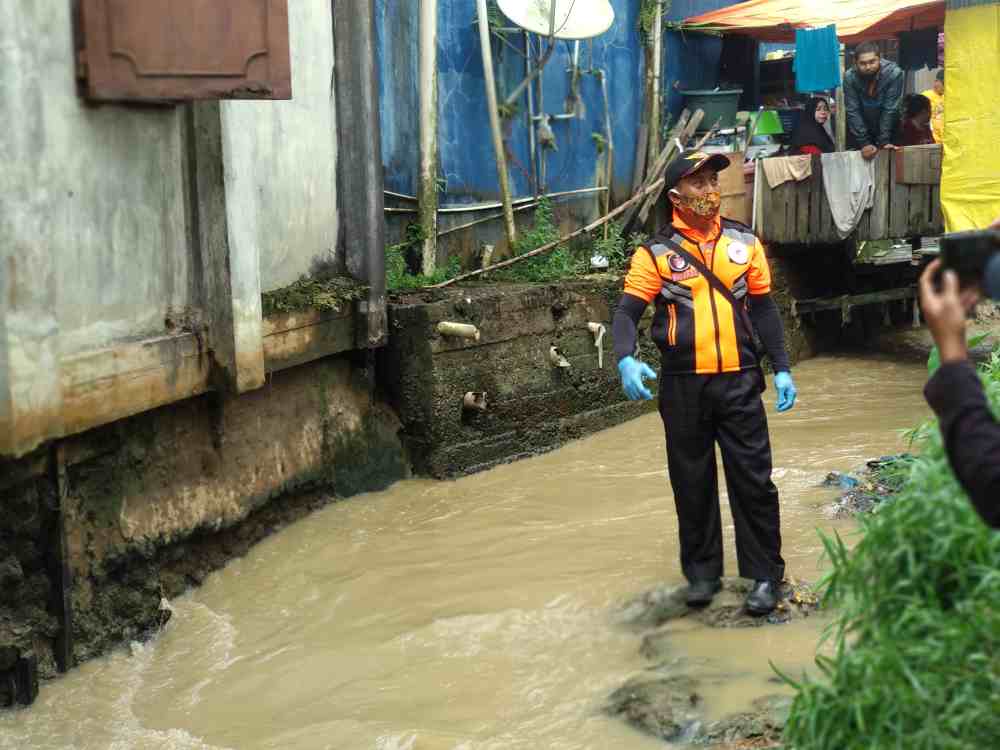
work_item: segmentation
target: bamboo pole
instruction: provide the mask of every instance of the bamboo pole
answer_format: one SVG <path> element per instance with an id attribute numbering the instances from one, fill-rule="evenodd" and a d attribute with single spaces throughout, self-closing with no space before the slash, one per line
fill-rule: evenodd
<path id="1" fill-rule="evenodd" d="M 670 134 L 668 142 L 653 164 L 644 181 L 637 190 L 642 190 L 657 178 L 669 159 L 676 146 L 676 141 L 680 139 L 686 128 L 690 118 L 689 112 L 685 109 L 681 114 L 676 125 Z M 623 227 L 627 230 L 640 207 L 634 204 L 626 214 L 623 220 Z"/>
<path id="2" fill-rule="evenodd" d="M 499 269 L 548 252 L 565 243 L 577 237 L 590 232 L 621 214 L 649 193 L 662 187 L 664 183 L 662 178 L 653 183 L 606 215 L 566 236 L 523 254 L 480 269 L 468 272 L 427 288 L 436 289 L 445 287 L 466 279 Z"/>
<path id="3" fill-rule="evenodd" d="M 840 58 L 841 84 L 836 91 L 836 106 L 837 110 L 836 119 L 836 147 L 837 151 L 846 151 L 847 117 L 844 90 L 844 77 L 846 70 L 846 63 L 845 44 L 840 44 Z"/>
<path id="4" fill-rule="evenodd" d="M 486 0 L 477 0 L 480 39 L 487 99 L 500 189 L 503 206 L 505 232 L 509 247 L 513 247 L 516 240 L 516 229 L 513 216 L 512 201 L 501 129 L 496 91 L 490 36 L 490 30 Z"/>
<path id="5" fill-rule="evenodd" d="M 420 87 L 420 175 L 419 198 L 420 223 L 426 233 L 421 248 L 421 269 L 423 274 L 432 275 L 436 266 L 438 219 L 437 165 L 438 159 L 437 118 L 437 50 L 438 5 L 437 0 L 420 0 L 420 61 L 419 65 Z"/>
<path id="6" fill-rule="evenodd" d="M 607 188 L 604 198 L 604 214 L 609 213 L 610 209 L 613 177 L 614 149 L 613 129 L 611 122 L 610 105 L 606 70 L 601 70 L 600 75 L 601 85 L 604 108 L 606 150 L 605 177 L 605 184 Z M 608 240 L 609 230 L 609 224 L 604 224 L 604 239 Z"/>
<path id="7" fill-rule="evenodd" d="M 540 192 L 540 184 L 538 166 L 538 159 L 535 124 L 534 85 L 529 85 L 526 90 L 527 94 L 527 127 L 529 139 L 530 169 L 530 184 L 534 196 L 538 196 Z M 525 77 L 531 77 L 533 48 L 530 32 L 524 31 L 523 36 L 525 51 Z"/>
<path id="8" fill-rule="evenodd" d="M 654 154 L 660 154 L 660 134 L 661 96 L 660 88 L 661 84 L 662 50 L 662 3 L 657 2 L 652 31 L 652 56 L 651 65 L 652 71 L 650 91 L 649 136 L 649 145 L 647 149 L 648 159 L 652 160 Z"/>

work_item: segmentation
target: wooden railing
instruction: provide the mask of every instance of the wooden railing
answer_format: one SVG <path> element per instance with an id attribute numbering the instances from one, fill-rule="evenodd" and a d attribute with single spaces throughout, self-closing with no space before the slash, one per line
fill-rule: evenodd
<path id="1" fill-rule="evenodd" d="M 940 235 L 943 231 L 940 196 L 940 176 L 941 148 L 935 145 L 911 147 L 894 152 L 884 150 L 876 157 L 874 202 L 872 208 L 865 212 L 855 232 L 857 240 L 878 240 Z M 762 170 L 758 170 L 758 180 L 755 224 L 758 235 L 767 243 L 830 244 L 842 241 L 836 230 L 823 184 L 821 158 L 813 155 L 812 176 L 800 182 L 791 181 L 771 189 Z"/>

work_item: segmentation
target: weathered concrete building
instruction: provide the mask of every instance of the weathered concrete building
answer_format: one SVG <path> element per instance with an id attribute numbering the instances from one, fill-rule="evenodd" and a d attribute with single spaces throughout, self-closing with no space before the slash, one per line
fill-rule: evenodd
<path id="1" fill-rule="evenodd" d="M 7 2 L 0 11 L 0 112 L 3 118 L 0 229 L 0 613 L 0 702 L 30 699 L 33 671 L 51 674 L 156 624 L 159 597 L 186 584 L 152 574 L 149 561 L 184 558 L 170 547 L 208 530 L 231 527 L 281 492 L 319 480 L 345 494 L 391 481 L 404 471 L 393 414 L 374 398 L 369 351 L 385 339 L 382 190 L 373 18 L 370 2 L 287 2 L 292 100 L 240 101 L 252 87 L 202 101 L 90 102 L 78 77 L 97 62 L 80 54 L 84 32 L 76 3 Z M 225 56 L 210 48 L 158 49 L 155 43 L 197 43 L 203 19 L 177 22 L 177 34 L 138 35 L 133 19 L 108 17 L 123 36 L 111 41 L 112 58 L 129 56 L 136 71 L 166 66 L 183 78 L 206 75 L 197 69 Z M 301 278 L 351 277 L 341 301 L 330 291 L 321 311 L 264 314 L 263 305 Z M 115 51 L 133 31 L 150 47 Z"/>

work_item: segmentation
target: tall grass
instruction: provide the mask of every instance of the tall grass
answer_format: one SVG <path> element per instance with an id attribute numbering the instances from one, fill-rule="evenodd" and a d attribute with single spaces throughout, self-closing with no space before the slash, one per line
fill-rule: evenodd
<path id="1" fill-rule="evenodd" d="M 930 422 L 913 431 L 919 450 L 898 493 L 861 520 L 862 537 L 850 551 L 838 536 L 823 539 L 833 569 L 826 580 L 825 602 L 839 610 L 828 634 L 834 641 L 833 657 L 817 656 L 820 677 L 790 681 L 798 690 L 784 734 L 785 747 L 800 750 L 875 750 L 894 748 L 909 750 L 940 750 L 1000 747 L 1000 534 L 983 525 L 948 467 L 939 430 Z M 994 414 L 1000 412 L 1000 356 L 995 352 L 981 373 Z"/>

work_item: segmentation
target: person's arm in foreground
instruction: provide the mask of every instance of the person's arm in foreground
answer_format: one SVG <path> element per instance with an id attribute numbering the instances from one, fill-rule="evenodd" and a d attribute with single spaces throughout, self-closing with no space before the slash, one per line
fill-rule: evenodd
<path id="1" fill-rule="evenodd" d="M 754 245 L 747 275 L 749 311 L 750 318 L 771 361 L 775 374 L 774 382 L 777 393 L 776 409 L 780 412 L 789 411 L 794 405 L 798 394 L 792 378 L 790 364 L 785 345 L 783 326 L 778 308 L 770 293 L 771 289 L 771 278 L 769 266 L 763 245 L 757 240 Z"/>
<path id="2" fill-rule="evenodd" d="M 935 260 L 926 270 L 920 280 L 921 309 L 940 351 L 942 365 L 925 386 L 925 397 L 937 415 L 950 465 L 977 511 L 990 526 L 1000 529 L 1000 424 L 993 417 L 975 367 L 968 359 L 966 341 L 966 313 L 975 303 L 978 296 L 974 291 L 960 292 L 958 278 L 952 271 L 945 271 L 940 292 L 934 289 L 934 276 L 941 266 L 940 260 Z"/>
<path id="3" fill-rule="evenodd" d="M 633 356 L 635 352 L 639 322 L 649 302 L 654 299 L 660 288 L 661 280 L 658 272 L 647 252 L 641 246 L 634 254 L 625 282 L 624 292 L 615 311 L 612 323 L 612 333 L 616 358 L 624 392 L 630 400 L 651 399 L 652 395 L 643 380 L 656 380 L 656 373 L 649 365 L 640 361 Z"/>

